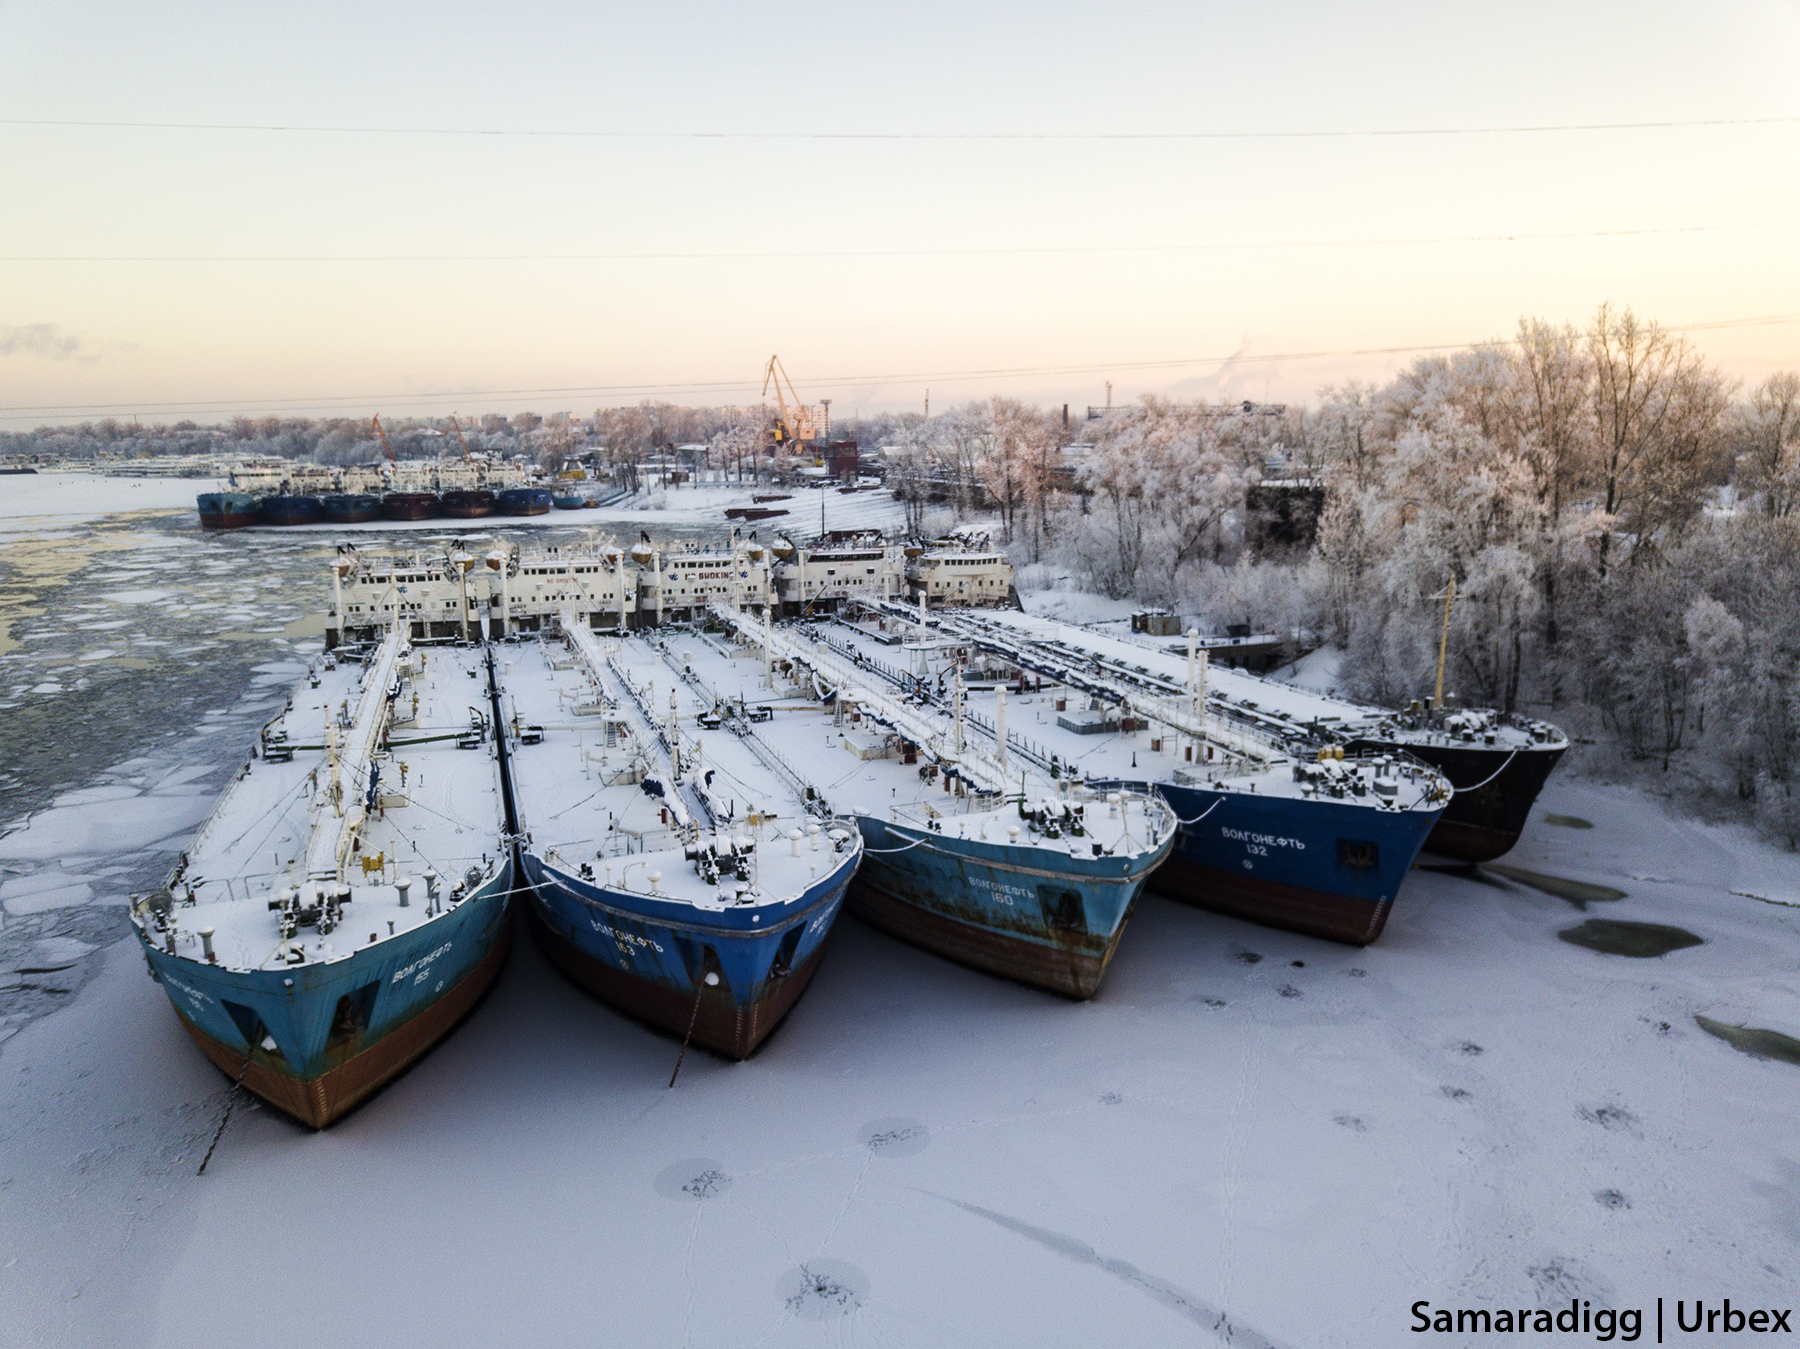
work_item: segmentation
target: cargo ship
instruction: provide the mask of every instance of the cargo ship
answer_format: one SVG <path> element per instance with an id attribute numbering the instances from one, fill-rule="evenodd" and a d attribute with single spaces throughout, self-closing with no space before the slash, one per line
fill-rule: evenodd
<path id="1" fill-rule="evenodd" d="M 481 518 L 494 514 L 497 504 L 497 494 L 494 490 L 482 488 L 468 489 L 452 489 L 444 491 L 440 498 L 440 508 L 443 515 L 455 518 Z"/>
<path id="2" fill-rule="evenodd" d="M 1414 860 L 1448 798 L 1448 786 L 1437 772 L 1401 753 L 1348 754 L 1341 746 L 1323 746 L 1305 755 L 1206 715 L 1206 663 L 1194 652 L 1181 698 L 1154 694 L 998 633 L 974 638 L 961 631 L 974 616 L 961 609 L 939 611 L 936 628 L 920 621 L 901 653 L 921 697 L 938 699 L 937 689 L 967 672 L 993 688 L 994 715 L 970 714 L 978 728 L 996 744 L 1003 735 L 1013 756 L 1034 760 L 1061 778 L 1079 771 L 1088 792 L 1155 792 L 1174 810 L 1179 828 L 1173 850 L 1148 883 L 1153 891 L 1195 906 L 1317 937 L 1361 945 L 1378 938 Z M 863 670 L 905 681 L 890 649 L 863 625 L 841 621 L 821 631 Z M 891 631 L 905 611 L 888 603 L 872 607 Z M 1017 689 L 1011 704 L 1015 729 L 1005 728 L 1006 686 Z"/>
<path id="3" fill-rule="evenodd" d="M 322 1129 L 389 1081 L 452 1029 L 491 984 L 506 958 L 513 872 L 493 664 L 478 646 L 413 648 L 402 626 L 389 626 L 372 647 L 336 649 L 315 660 L 160 890 L 132 898 L 130 918 L 153 977 L 162 984 L 183 1028 L 225 1076 L 305 1124 Z"/>
<path id="4" fill-rule="evenodd" d="M 647 1024 L 732 1059 L 747 1058 L 792 1009 L 816 971 L 863 849 L 856 827 L 825 812 L 739 718 L 724 726 L 717 699 L 689 668 L 642 637 L 602 638 L 569 607 L 542 629 L 540 652 L 522 649 L 505 678 L 506 729 L 519 746 L 514 758 L 517 817 L 528 833 L 521 858 L 534 933 L 551 961 L 578 986 Z"/>
<path id="5" fill-rule="evenodd" d="M 1424 845 L 1427 852 L 1471 864 L 1495 859 L 1516 843 L 1543 785 L 1570 743 L 1560 728 L 1535 718 L 1483 709 L 1434 708 L 1417 701 L 1404 711 L 1387 710 L 1214 665 L 1208 675 L 1208 714 L 1306 757 L 1322 745 L 1340 745 L 1353 755 L 1411 755 L 1446 777 L 1454 792 Z M 1159 695 L 1180 694 L 1185 679 L 1185 654 L 1167 644 L 1135 640 L 1017 612 L 994 611 L 958 617 L 960 632 L 1027 640 L 1049 655 Z"/>
<path id="6" fill-rule="evenodd" d="M 247 493 L 236 491 L 201 493 L 196 498 L 201 528 L 213 530 L 244 528 L 260 522 L 261 510 L 257 498 Z"/>
<path id="7" fill-rule="evenodd" d="M 828 805 L 854 815 L 868 851 L 848 901 L 853 914 L 897 937 L 965 965 L 1076 999 L 1096 994 L 1145 882 L 1175 846 L 1176 816 L 1157 794 L 1129 787 L 1100 790 L 1013 752 L 1005 735 L 987 750 L 956 679 L 949 682 L 948 708 L 922 704 L 829 643 L 815 626 L 761 622 L 715 601 L 714 613 L 729 625 L 753 663 L 760 657 L 766 689 L 759 689 L 776 741 L 807 779 L 830 793 Z M 739 665 L 716 681 L 726 688 L 744 678 Z"/>
<path id="8" fill-rule="evenodd" d="M 440 514 L 440 499 L 437 493 L 428 491 L 402 491 L 386 493 L 382 499 L 382 515 L 388 520 L 407 521 L 434 518 Z"/>
<path id="9" fill-rule="evenodd" d="M 262 523 L 275 526 L 295 526 L 317 523 L 324 515 L 324 506 L 320 498 L 310 495 L 288 494 L 278 494 L 265 497 L 260 502 Z"/>
<path id="10" fill-rule="evenodd" d="M 323 519 L 335 523 L 364 523 L 380 520 L 382 516 L 382 501 L 380 496 L 368 493 L 335 493 L 321 498 Z"/>
<path id="11" fill-rule="evenodd" d="M 497 513 L 504 516 L 531 516 L 549 514 L 552 496 L 550 489 L 534 487 L 514 487 L 502 489 L 497 495 Z"/>

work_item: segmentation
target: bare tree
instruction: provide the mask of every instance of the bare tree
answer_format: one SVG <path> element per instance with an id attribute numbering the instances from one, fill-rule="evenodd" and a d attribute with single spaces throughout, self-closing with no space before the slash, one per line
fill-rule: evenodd
<path id="1" fill-rule="evenodd" d="M 1786 517 L 1800 505 L 1800 372 L 1774 372 L 1752 392 L 1747 404 L 1739 410 L 1736 427 L 1741 483 L 1751 491 L 1761 494 L 1764 513 L 1776 517 Z"/>

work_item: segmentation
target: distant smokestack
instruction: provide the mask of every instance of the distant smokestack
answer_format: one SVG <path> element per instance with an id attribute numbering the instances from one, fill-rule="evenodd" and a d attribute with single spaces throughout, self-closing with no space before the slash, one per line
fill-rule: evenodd
<path id="1" fill-rule="evenodd" d="M 1069 421 L 1069 405 L 1065 403 L 1062 408 L 1062 426 L 1065 433 L 1068 429 Z"/>

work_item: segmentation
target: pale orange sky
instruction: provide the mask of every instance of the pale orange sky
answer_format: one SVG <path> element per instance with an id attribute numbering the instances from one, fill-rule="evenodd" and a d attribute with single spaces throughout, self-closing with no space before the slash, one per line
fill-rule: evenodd
<path id="1" fill-rule="evenodd" d="M 578 411 L 653 395 L 690 403 L 756 402 L 762 361 L 777 350 L 804 397 L 832 397 L 837 415 L 1005 392 L 1049 403 L 1126 401 L 1144 392 L 1306 400 L 1326 381 L 1382 377 L 1409 357 L 1342 353 L 1507 336 L 1523 313 L 1582 323 L 1604 299 L 1673 325 L 1800 314 L 1800 119 L 1799 103 L 1800 9 L 1792 0 L 1698 4 L 1529 4 L 1458 14 L 1439 5 L 1073 6 L 926 5 L 872 15 L 834 5 L 534 8 L 190 5 L 171 9 L 32 1 L 0 6 L 0 152 L 10 204 L 0 222 L 0 428 L 135 413 L 147 421 L 248 413 Z M 1723 121 L 1741 124 L 1505 134 L 1154 139 L 820 139 L 835 134 L 1306 132 Z M 1748 380 L 1800 364 L 1800 321 L 1695 331 L 1709 358 Z M 652 136 L 493 136 L 18 125 L 19 120 L 656 133 Z M 699 139 L 682 132 L 792 133 L 792 139 Z"/>

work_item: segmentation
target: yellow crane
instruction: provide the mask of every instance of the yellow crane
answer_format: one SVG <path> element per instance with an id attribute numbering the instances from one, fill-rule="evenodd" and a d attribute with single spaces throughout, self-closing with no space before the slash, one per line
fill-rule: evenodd
<path id="1" fill-rule="evenodd" d="M 450 418 L 461 448 L 462 456 L 465 462 L 472 458 L 470 451 L 462 432 L 456 414 L 452 413 Z"/>
<path id="2" fill-rule="evenodd" d="M 373 420 L 373 428 L 378 436 L 388 459 L 392 463 L 397 465 L 398 461 L 386 434 L 379 420 L 379 415 L 374 415 Z"/>
<path id="3" fill-rule="evenodd" d="M 771 355 L 765 369 L 765 382 L 761 396 L 766 398 L 772 387 L 777 398 L 779 411 L 776 424 L 777 444 L 795 444 L 814 441 L 818 436 L 810 408 L 799 399 L 777 355 Z"/>

